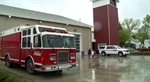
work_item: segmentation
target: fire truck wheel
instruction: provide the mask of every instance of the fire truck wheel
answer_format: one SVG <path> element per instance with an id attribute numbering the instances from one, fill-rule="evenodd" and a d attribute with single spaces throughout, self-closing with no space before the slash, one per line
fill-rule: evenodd
<path id="1" fill-rule="evenodd" d="M 58 73 L 62 73 L 63 71 L 62 70 L 58 70 Z"/>
<path id="2" fill-rule="evenodd" d="M 26 64 L 26 68 L 28 73 L 34 75 L 35 73 L 33 62 L 31 59 L 28 59 Z"/>
<path id="3" fill-rule="evenodd" d="M 62 73 L 64 71 L 60 70 L 58 70 L 53 72 L 57 73 Z"/>
<path id="4" fill-rule="evenodd" d="M 7 55 L 5 62 L 6 66 L 9 68 L 11 68 L 13 66 L 11 62 L 10 61 L 9 57 Z"/>

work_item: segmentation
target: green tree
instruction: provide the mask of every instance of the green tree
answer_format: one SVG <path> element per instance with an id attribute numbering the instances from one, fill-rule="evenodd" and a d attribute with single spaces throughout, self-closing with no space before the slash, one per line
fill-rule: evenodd
<path id="1" fill-rule="evenodd" d="M 133 18 L 128 19 L 127 17 L 125 20 L 124 18 L 124 21 L 122 23 L 122 27 L 128 28 L 130 36 L 133 30 L 137 30 L 139 28 L 140 24 L 140 20 L 133 20 Z"/>
<path id="2" fill-rule="evenodd" d="M 127 41 L 130 39 L 129 35 L 130 37 L 129 30 L 127 28 L 123 28 L 119 31 L 120 37 L 120 45 L 123 46 L 126 42 Z"/>
<path id="3" fill-rule="evenodd" d="M 144 17 L 142 22 L 143 24 L 141 28 L 139 29 L 135 35 L 143 44 L 144 42 L 144 40 L 149 38 L 148 31 L 149 29 L 150 31 L 150 15 L 146 15 L 146 17 Z"/>
<path id="4" fill-rule="evenodd" d="M 150 29 L 150 15 L 147 14 L 145 18 L 143 20 L 143 26 L 148 29 Z"/>
<path id="5" fill-rule="evenodd" d="M 122 46 L 129 40 L 133 37 L 136 38 L 137 36 L 137 34 L 134 34 L 133 30 L 137 30 L 138 29 L 140 24 L 140 20 L 134 20 L 131 18 L 129 19 L 128 18 L 124 19 L 124 20 L 120 25 L 119 23 L 119 27 L 120 31 L 119 30 L 120 34 L 120 45 Z"/>
<path id="6" fill-rule="evenodd" d="M 119 30 L 122 30 L 122 26 L 119 21 Z"/>

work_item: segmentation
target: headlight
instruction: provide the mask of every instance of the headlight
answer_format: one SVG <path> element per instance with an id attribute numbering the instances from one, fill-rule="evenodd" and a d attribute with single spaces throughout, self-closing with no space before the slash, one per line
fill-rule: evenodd
<path id="1" fill-rule="evenodd" d="M 50 60 L 56 60 L 56 54 L 50 54 Z"/>
<path id="2" fill-rule="evenodd" d="M 75 59 L 75 54 L 70 54 L 70 59 Z"/>

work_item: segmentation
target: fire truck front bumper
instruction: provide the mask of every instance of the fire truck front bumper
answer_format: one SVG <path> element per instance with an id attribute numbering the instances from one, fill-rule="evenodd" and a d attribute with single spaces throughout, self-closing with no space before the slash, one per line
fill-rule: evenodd
<path id="1" fill-rule="evenodd" d="M 62 64 L 54 65 L 46 66 L 42 66 L 40 69 L 38 68 L 34 70 L 38 71 L 44 71 L 42 72 L 55 71 L 65 69 L 70 69 L 76 67 L 80 66 L 79 65 L 78 63 L 71 63 L 67 64 Z"/>

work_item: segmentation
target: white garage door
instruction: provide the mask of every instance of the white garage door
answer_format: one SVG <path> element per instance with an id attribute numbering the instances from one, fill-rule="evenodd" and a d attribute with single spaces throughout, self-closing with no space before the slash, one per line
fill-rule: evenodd
<path id="1" fill-rule="evenodd" d="M 81 51 L 81 38 L 80 40 L 81 36 L 80 34 L 74 34 L 75 36 L 76 47 L 76 51 L 79 52 Z"/>

